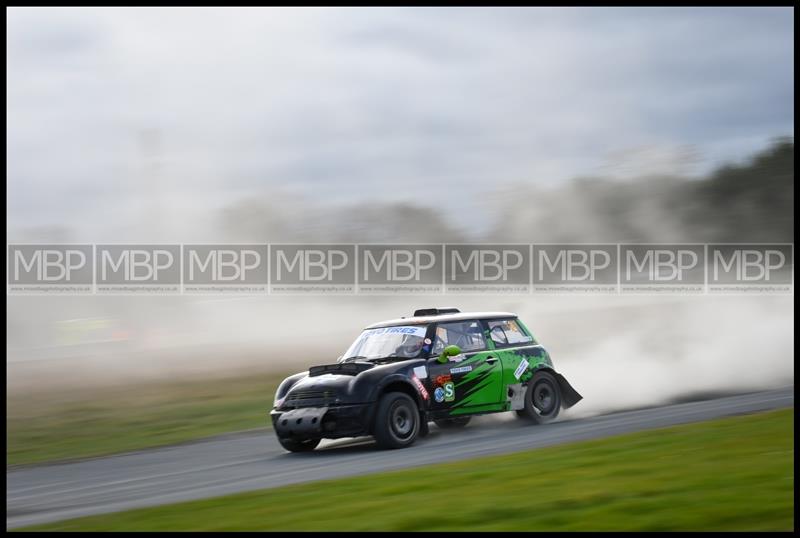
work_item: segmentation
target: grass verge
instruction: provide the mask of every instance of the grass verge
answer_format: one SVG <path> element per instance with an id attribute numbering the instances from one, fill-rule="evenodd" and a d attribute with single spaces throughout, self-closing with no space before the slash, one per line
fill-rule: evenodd
<path id="1" fill-rule="evenodd" d="M 268 413 L 277 386 L 286 375 L 280 374 L 262 374 L 237 377 L 173 382 L 131 384 L 108 388 L 94 389 L 87 394 L 76 390 L 27 392 L 18 391 L 7 396 L 7 465 L 39 463 L 48 461 L 105 455 L 184 442 L 218 434 L 249 429 L 269 427 Z"/>
<path id="2" fill-rule="evenodd" d="M 30 530 L 96 531 L 101 530 L 392 530 L 401 531 L 432 530 L 550 530 L 569 531 L 592 530 L 793 530 L 793 409 L 789 409 L 661 429 L 525 452 L 362 477 L 318 482 L 71 520 L 26 528 Z"/>

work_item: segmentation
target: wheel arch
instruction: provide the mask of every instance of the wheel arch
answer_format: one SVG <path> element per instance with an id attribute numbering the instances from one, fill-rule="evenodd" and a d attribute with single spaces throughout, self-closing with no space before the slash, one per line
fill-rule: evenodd
<path id="1" fill-rule="evenodd" d="M 377 393 L 376 401 L 379 401 L 383 395 L 389 392 L 401 392 L 410 396 L 417 406 L 420 411 L 424 410 L 422 399 L 418 391 L 410 382 L 399 379 L 393 379 L 380 387 Z"/>
<path id="2" fill-rule="evenodd" d="M 531 376 L 523 385 L 527 387 L 533 380 L 536 375 L 543 372 L 547 373 L 551 375 L 558 380 L 557 373 L 552 367 L 542 363 L 531 370 Z"/>

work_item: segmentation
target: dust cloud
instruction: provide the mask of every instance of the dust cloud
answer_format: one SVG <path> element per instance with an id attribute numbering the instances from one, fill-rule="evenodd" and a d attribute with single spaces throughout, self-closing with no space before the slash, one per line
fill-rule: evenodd
<path id="1" fill-rule="evenodd" d="M 157 381 L 173 381 L 301 371 L 311 365 L 334 362 L 365 325 L 381 320 L 410 315 L 416 307 L 452 305 L 464 311 L 508 311 L 517 312 L 552 356 L 555 366 L 585 398 L 563 416 L 574 418 L 713 394 L 748 391 L 793 384 L 793 305 L 791 296 L 542 296 L 489 296 L 465 297 L 324 297 L 124 298 L 125 302 L 114 302 L 109 298 L 96 298 L 108 320 L 115 320 L 114 329 L 123 336 L 120 341 L 44 346 L 21 345 L 9 350 L 8 389 L 15 392 L 49 387 L 90 392 L 95 387 Z M 46 326 L 46 318 L 60 319 L 74 309 L 61 298 L 41 298 L 35 302 L 39 326 Z M 29 308 L 32 298 L 24 298 Z"/>

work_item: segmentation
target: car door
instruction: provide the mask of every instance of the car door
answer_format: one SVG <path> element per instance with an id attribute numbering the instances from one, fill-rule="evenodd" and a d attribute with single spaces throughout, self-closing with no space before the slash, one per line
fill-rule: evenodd
<path id="1" fill-rule="evenodd" d="M 487 349 L 485 328 L 480 320 L 464 320 L 437 324 L 431 354 L 428 364 L 431 399 L 431 410 L 435 416 L 457 415 L 496 410 L 503 403 L 502 384 L 503 375 L 501 362 L 496 353 Z M 463 351 L 460 355 L 448 358 L 446 363 L 439 363 L 437 359 L 444 348 L 451 345 L 456 345 Z"/>
<path id="2" fill-rule="evenodd" d="M 486 329 L 488 347 L 493 350 L 502 363 L 503 373 L 503 384 L 508 385 L 513 385 L 521 382 L 529 368 L 536 366 L 541 359 L 542 350 L 531 335 L 527 333 L 522 324 L 512 317 L 505 319 L 489 319 L 484 321 Z"/>

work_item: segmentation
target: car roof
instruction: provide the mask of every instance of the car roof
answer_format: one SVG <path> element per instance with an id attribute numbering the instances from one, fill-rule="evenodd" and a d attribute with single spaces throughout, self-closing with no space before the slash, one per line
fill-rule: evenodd
<path id="1" fill-rule="evenodd" d="M 464 313 L 445 314 L 425 316 L 413 316 L 383 321 L 367 326 L 366 329 L 406 325 L 427 324 L 433 322 L 442 322 L 457 321 L 477 319 L 498 319 L 517 318 L 516 314 L 508 312 L 462 312 Z"/>

